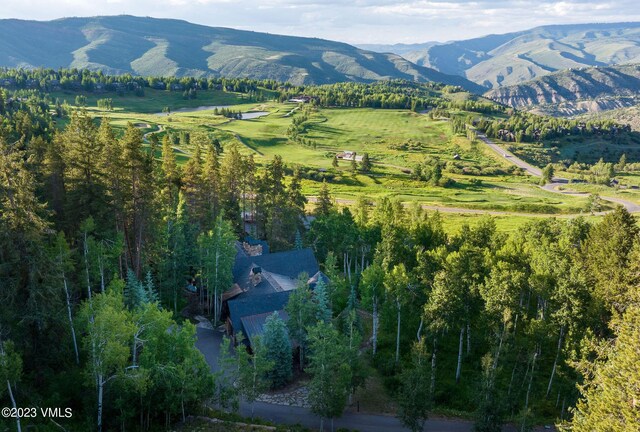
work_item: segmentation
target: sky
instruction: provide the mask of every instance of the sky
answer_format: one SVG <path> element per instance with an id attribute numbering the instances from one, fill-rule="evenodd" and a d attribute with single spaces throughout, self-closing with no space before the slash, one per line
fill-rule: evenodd
<path id="1" fill-rule="evenodd" d="M 12 18 L 46 20 L 64 17 L 126 14 L 162 18 L 177 18 L 200 24 L 299 36 L 316 37 L 356 44 L 384 44 L 458 40 L 495 33 L 504 33 L 526 29 L 541 25 L 604 22 L 619 22 L 640 21 L 640 5 L 637 0 L 572 0 L 562 1 L 540 0 L 535 1 L 513 0 L 417 0 L 403 1 L 381 0 L 263 0 L 259 1 L 247 0 L 1 0 L 0 18 Z"/>

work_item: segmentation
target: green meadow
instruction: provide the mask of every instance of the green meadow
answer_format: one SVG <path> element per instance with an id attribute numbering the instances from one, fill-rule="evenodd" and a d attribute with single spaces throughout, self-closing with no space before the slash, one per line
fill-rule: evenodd
<path id="1" fill-rule="evenodd" d="M 513 230 L 532 218 L 547 215 L 581 215 L 587 204 L 588 194 L 581 196 L 563 195 L 541 189 L 534 178 L 517 172 L 509 172 L 509 163 L 481 144 L 472 142 L 465 137 L 454 135 L 448 122 L 406 110 L 357 108 L 325 108 L 315 110 L 304 125 L 304 138 L 314 144 L 306 146 L 288 139 L 286 133 L 297 105 L 288 103 L 250 101 L 239 94 L 212 90 L 199 92 L 197 99 L 182 99 L 182 93 L 145 89 L 145 96 L 87 95 L 87 110 L 96 117 L 107 117 L 115 128 L 121 132 L 131 121 L 145 133 L 159 134 L 202 131 L 216 137 L 224 146 L 237 145 L 244 154 L 252 153 L 258 165 L 264 165 L 276 155 L 281 155 L 288 165 L 303 172 L 303 191 L 309 196 L 318 195 L 323 178 L 327 178 L 332 195 L 340 204 L 348 205 L 363 195 L 375 202 L 383 197 L 396 198 L 407 203 L 420 203 L 430 210 L 442 209 L 448 229 L 454 230 L 463 223 L 473 224 L 485 212 L 493 215 L 502 230 Z M 446 187 L 431 185 L 413 178 L 410 173 L 414 166 L 427 158 L 437 158 L 442 162 L 462 165 L 472 172 L 444 170 L 444 176 L 451 180 Z M 333 155 L 344 150 L 354 151 L 358 154 L 369 153 L 374 168 L 369 173 L 353 172 L 350 161 L 339 161 L 338 168 L 332 167 Z M 230 105 L 231 110 L 246 113 L 258 111 L 269 114 L 254 119 L 232 120 L 215 114 L 213 109 L 178 111 L 206 106 L 221 106 Z M 186 162 L 193 151 L 187 142 L 173 147 L 180 163 Z M 112 96 L 114 108 L 111 112 L 97 109 L 97 99 Z M 640 201 L 640 193 L 634 193 L 627 197 Z M 171 107 L 171 115 L 161 113 L 165 106 Z M 65 99 L 72 104 L 75 97 L 70 94 Z M 591 192 L 590 186 L 583 185 L 583 192 Z M 52 97 L 62 98 L 63 94 L 53 93 Z"/>

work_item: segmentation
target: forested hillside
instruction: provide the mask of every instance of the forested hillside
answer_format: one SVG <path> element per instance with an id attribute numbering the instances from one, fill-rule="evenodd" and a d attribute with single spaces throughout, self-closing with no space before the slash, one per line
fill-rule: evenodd
<path id="1" fill-rule="evenodd" d="M 481 87 L 459 76 L 450 76 L 426 67 L 418 66 L 397 55 L 376 53 L 359 49 L 347 44 L 319 39 L 285 36 L 223 28 L 208 27 L 177 20 L 127 16 L 108 16 L 88 18 L 67 18 L 44 22 L 16 20 L 0 20 L 0 40 L 5 41 L 0 47 L 0 66 L 29 68 L 40 67 L 58 68 L 65 67 L 82 68 L 112 74 L 126 74 L 172 76 L 217 77 L 269 79 L 296 84 L 317 84 L 350 81 L 370 82 L 387 79 L 403 79 L 423 82 L 432 81 L 464 86 L 471 90 L 480 91 Z"/>
<path id="2" fill-rule="evenodd" d="M 240 399 L 252 404 L 262 391 L 289 383 L 293 367 L 308 374 L 310 411 L 327 420 L 341 415 L 350 400 L 374 378 L 382 382 L 377 390 L 395 404 L 395 413 L 410 430 L 420 430 L 430 410 L 474 416 L 477 431 L 494 431 L 511 421 L 522 431 L 542 422 L 565 422 L 572 431 L 635 430 L 640 417 L 636 402 L 639 374 L 637 369 L 640 241 L 637 220 L 621 207 L 597 220 L 581 218 L 535 218 L 509 234 L 499 231 L 489 215 L 478 224 L 447 233 L 442 222 L 449 216 L 384 197 L 374 203 L 361 195 L 349 208 L 332 200 L 330 182 L 318 182 L 320 193 L 311 204 L 301 190 L 302 170 L 277 155 L 261 164 L 237 145 L 222 145 L 211 132 L 192 132 L 189 155 L 177 151 L 168 132 L 144 135 L 133 122 L 118 130 L 106 119 L 93 119 L 89 111 L 56 103 L 36 89 L 0 90 L 0 267 L 0 402 L 7 407 L 71 407 L 73 418 L 55 420 L 68 430 L 161 430 L 191 415 L 210 412 L 204 404 L 232 412 Z M 223 292 L 231 287 L 235 239 L 245 238 L 245 221 L 255 222 L 251 235 L 266 241 L 274 251 L 312 247 L 329 282 L 309 290 L 305 274 L 287 305 L 288 321 L 270 317 L 266 336 L 251 354 L 241 348 L 232 356 L 228 338 L 223 342 L 219 361 L 224 373 L 214 374 L 195 344 L 196 331 L 187 308 L 194 306 L 216 327 Z M 508 115 L 494 104 L 483 100 L 449 101 L 437 89 L 395 83 L 297 88 L 327 104 L 434 109 L 432 115 L 466 110 L 479 118 L 489 114 Z M 538 118 L 512 116 L 508 121 L 553 133 L 571 123 L 546 123 Z M 53 427 L 47 418 L 2 419 L 7 428 L 34 425 Z M 266 95 L 265 82 L 237 81 L 249 93 Z M 194 281 L 201 289 L 189 304 L 183 288 Z M 289 97 L 289 86 L 272 85 L 277 97 Z M 451 127 L 465 129 L 463 118 L 452 116 Z M 88 84 L 101 81 L 90 73 L 80 74 Z M 288 335 L 303 354 L 293 357 Z M 354 172 L 367 167 L 353 160 Z M 443 172 L 438 162 L 429 176 Z M 485 120 L 486 129 L 498 125 Z"/>

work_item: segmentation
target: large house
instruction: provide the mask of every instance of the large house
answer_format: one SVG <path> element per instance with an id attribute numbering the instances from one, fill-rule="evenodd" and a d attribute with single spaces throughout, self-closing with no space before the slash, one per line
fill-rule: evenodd
<path id="1" fill-rule="evenodd" d="M 327 277 L 319 270 L 319 266 L 312 250 L 308 248 L 283 252 L 269 253 L 267 248 L 256 248 L 256 242 L 236 243 L 237 252 L 233 270 L 234 287 L 223 294 L 222 317 L 225 323 L 227 333 L 235 339 L 236 335 L 240 332 L 246 337 L 249 344 L 258 336 L 262 334 L 266 318 L 276 311 L 284 321 L 288 318 L 284 309 L 292 291 L 297 288 L 300 275 L 305 274 L 307 278 L 306 283 L 313 288 L 320 278 L 327 283 Z"/>

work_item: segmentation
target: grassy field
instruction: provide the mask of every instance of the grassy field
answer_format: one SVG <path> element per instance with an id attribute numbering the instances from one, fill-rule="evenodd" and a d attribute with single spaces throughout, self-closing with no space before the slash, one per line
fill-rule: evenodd
<path id="1" fill-rule="evenodd" d="M 97 117 L 107 116 L 116 130 L 123 130 L 130 121 L 146 132 L 173 133 L 203 131 L 217 137 L 224 146 L 237 145 L 244 154 L 253 153 L 258 164 L 263 165 L 278 154 L 291 166 L 298 167 L 304 172 L 303 189 L 308 196 L 318 195 L 321 184 L 320 178 L 328 176 L 331 193 L 338 201 L 348 204 L 363 194 L 374 202 L 383 197 L 397 198 L 407 203 L 418 202 L 432 210 L 436 208 L 447 208 L 444 219 L 448 231 L 454 232 L 464 223 L 475 224 L 481 215 L 472 212 L 493 212 L 501 230 L 511 231 L 539 215 L 559 215 L 580 214 L 587 204 L 587 198 L 563 195 L 541 189 L 532 177 L 508 172 L 509 163 L 484 146 L 472 143 L 465 137 L 453 135 L 448 122 L 404 110 L 348 109 L 320 109 L 312 113 L 304 128 L 304 138 L 314 142 L 316 146 L 306 146 L 286 139 L 286 132 L 291 122 L 290 112 L 297 106 L 293 104 L 272 102 L 257 103 L 242 99 L 238 94 L 212 91 L 200 92 L 197 100 L 183 100 L 181 94 L 147 89 L 144 97 L 114 97 L 115 111 L 101 111 L 95 105 L 96 97 L 87 98 L 88 110 Z M 482 173 L 478 176 L 445 169 L 444 176 L 451 180 L 447 187 L 434 186 L 411 178 L 410 169 L 427 157 L 436 157 L 445 163 L 455 163 Z M 333 154 L 345 150 L 369 154 L 374 164 L 373 170 L 366 174 L 352 172 L 350 162 L 341 160 L 337 168 L 332 167 Z M 270 114 L 256 119 L 232 120 L 217 115 L 210 109 L 176 113 L 177 108 L 196 108 L 204 105 L 232 105 L 232 110 L 244 112 L 261 111 Z M 187 144 L 180 144 L 175 150 L 181 164 L 187 161 L 193 149 Z M 163 106 L 172 106 L 171 116 L 159 114 Z M 453 214 L 450 208 L 461 210 Z"/>

